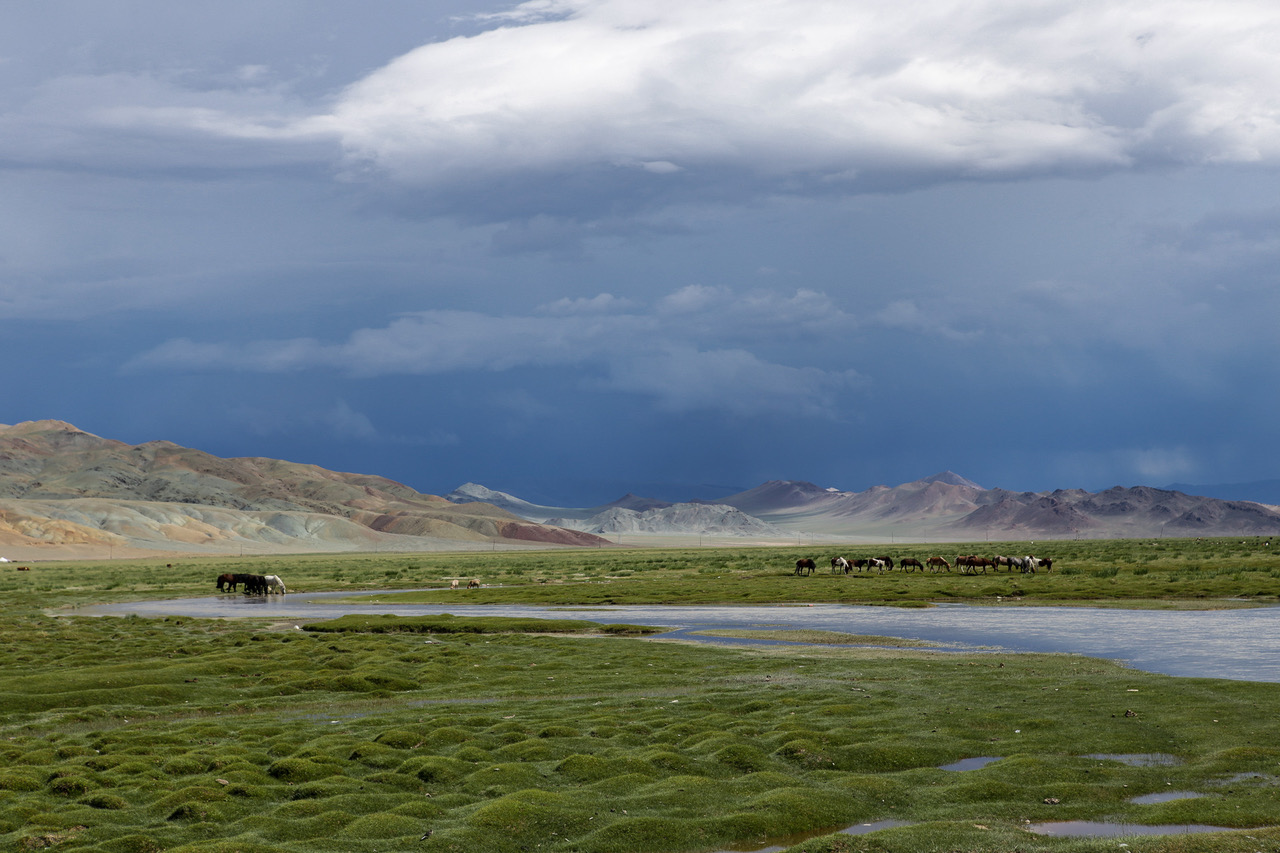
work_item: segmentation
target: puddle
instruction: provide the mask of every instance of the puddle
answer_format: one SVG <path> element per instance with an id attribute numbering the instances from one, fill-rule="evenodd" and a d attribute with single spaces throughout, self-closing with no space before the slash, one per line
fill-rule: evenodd
<path id="1" fill-rule="evenodd" d="M 753 846 L 745 843 L 722 849 L 716 853 L 779 853 L 810 839 L 833 834 L 829 829 L 772 838 L 765 846 Z M 908 821 L 888 819 L 869 823 L 856 824 L 833 832 L 841 834 L 852 835 L 860 835 L 881 830 L 910 825 Z"/>
<path id="2" fill-rule="evenodd" d="M 1207 795 L 1199 792 L 1179 791 L 1166 791 L 1164 792 L 1158 792 L 1133 798 L 1129 800 L 1130 803 L 1137 804 L 1151 804 L 1162 803 L 1177 800 L 1199 798 Z"/>
<path id="3" fill-rule="evenodd" d="M 1239 831 L 1241 829 L 1197 824 L 1149 825 L 1100 821 L 1060 821 L 1026 825 L 1026 829 L 1034 834 L 1056 837 L 1119 837 L 1145 835 L 1171 835 Z"/>
<path id="4" fill-rule="evenodd" d="M 1267 785 L 1274 785 L 1280 783 L 1280 778 L 1272 775 L 1259 773 L 1240 773 L 1211 783 L 1217 786 L 1223 786 L 1235 784 L 1241 784 L 1246 782 Z"/>
<path id="5" fill-rule="evenodd" d="M 950 764 L 942 766 L 938 769 L 950 771 L 964 771 L 980 769 L 991 763 L 998 761 L 1002 757 L 973 757 L 960 760 Z"/>
<path id="6" fill-rule="evenodd" d="M 1142 753 L 1140 754 L 1088 754 L 1083 757 L 1094 759 L 1116 761 L 1131 766 L 1145 767 L 1152 766 L 1174 766 L 1182 763 L 1181 759 L 1173 755 L 1161 753 Z"/>

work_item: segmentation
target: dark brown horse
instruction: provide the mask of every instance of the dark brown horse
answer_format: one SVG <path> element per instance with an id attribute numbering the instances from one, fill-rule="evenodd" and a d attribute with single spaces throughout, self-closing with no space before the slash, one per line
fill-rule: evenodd
<path id="1" fill-rule="evenodd" d="M 900 568 L 913 571 L 914 569 L 918 568 L 923 571 L 924 567 L 918 559 L 909 557 L 901 560 L 899 564 Z"/>
<path id="2" fill-rule="evenodd" d="M 234 592 L 237 584 L 235 576 L 231 574 L 222 574 L 217 577 L 216 584 L 218 591 L 227 591 Z"/>
<path id="3" fill-rule="evenodd" d="M 816 565 L 814 560 L 810 558 L 802 558 L 796 561 L 795 575 L 801 575 L 803 573 L 807 575 L 813 573 L 816 569 Z"/>

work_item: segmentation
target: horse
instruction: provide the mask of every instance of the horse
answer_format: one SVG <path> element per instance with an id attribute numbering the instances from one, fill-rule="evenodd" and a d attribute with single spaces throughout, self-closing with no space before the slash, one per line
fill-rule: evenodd
<path id="1" fill-rule="evenodd" d="M 802 558 L 796 561 L 795 575 L 801 575 L 803 571 L 806 575 L 811 574 L 816 570 L 816 565 L 813 559 L 809 558 Z"/>
<path id="2" fill-rule="evenodd" d="M 216 584 L 218 591 L 225 591 L 234 592 L 237 584 L 234 574 L 222 574 L 217 577 Z"/>
<path id="3" fill-rule="evenodd" d="M 1022 573 L 1035 572 L 1034 558 L 1024 556 L 1006 557 L 1011 570 L 1016 567 Z"/>
<path id="4" fill-rule="evenodd" d="M 1042 567 L 1047 571 L 1052 571 L 1053 558 L 1041 558 L 1031 557 L 1037 567 Z"/>
<path id="5" fill-rule="evenodd" d="M 267 590 L 266 582 L 264 576 L 252 574 L 237 574 L 232 576 L 236 581 L 243 584 L 243 592 L 247 595 L 266 594 Z"/>
<path id="6" fill-rule="evenodd" d="M 450 589 L 457 589 L 459 586 L 459 579 L 452 579 Z"/>
<path id="7" fill-rule="evenodd" d="M 872 558 L 867 561 L 868 565 L 868 571 L 872 568 L 877 568 L 882 574 L 886 567 L 886 561 L 881 558 Z"/>
<path id="8" fill-rule="evenodd" d="M 956 563 L 957 567 L 967 568 L 975 571 L 965 572 L 971 574 L 976 574 L 976 568 L 982 568 L 984 574 L 987 567 L 995 567 L 994 563 L 990 558 L 973 555 L 964 555 L 956 557 Z"/>
<path id="9" fill-rule="evenodd" d="M 1002 566 L 1008 566 L 1012 570 L 1013 564 L 1011 557 L 1000 555 L 995 555 L 994 560 L 995 566 L 997 570 Z"/>
<path id="10" fill-rule="evenodd" d="M 869 567 L 869 559 L 859 558 L 851 561 L 851 567 L 855 569 L 862 570 Z"/>
<path id="11" fill-rule="evenodd" d="M 885 556 L 875 558 L 883 562 L 888 570 L 894 570 L 894 561 L 891 557 Z"/>
<path id="12" fill-rule="evenodd" d="M 274 592 L 283 595 L 287 593 L 286 585 L 277 575 L 265 575 L 264 580 L 266 591 L 269 594 Z"/>
<path id="13" fill-rule="evenodd" d="M 841 570 L 846 574 L 850 571 L 850 566 L 848 560 L 843 557 L 833 557 L 831 560 L 832 573 L 834 574 Z"/>
<path id="14" fill-rule="evenodd" d="M 902 559 L 899 563 L 900 568 L 913 571 L 917 568 L 924 570 L 924 567 L 918 559 L 909 557 Z"/>
<path id="15" fill-rule="evenodd" d="M 945 567 L 947 571 L 951 571 L 951 564 L 946 559 L 939 556 L 931 556 L 926 560 L 927 565 L 936 572 L 939 567 Z"/>
<path id="16" fill-rule="evenodd" d="M 473 579 L 469 581 L 467 588 L 470 589 L 476 588 L 480 588 L 481 584 L 477 579 Z"/>

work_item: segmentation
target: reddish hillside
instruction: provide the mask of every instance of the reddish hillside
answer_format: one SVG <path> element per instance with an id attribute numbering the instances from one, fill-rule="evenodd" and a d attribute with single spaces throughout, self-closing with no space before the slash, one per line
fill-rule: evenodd
<path id="1" fill-rule="evenodd" d="M 184 548 L 198 542 L 208 550 L 252 543 L 340 550 L 369 547 L 402 548 L 452 542 L 459 544 L 493 542 L 599 546 L 607 541 L 584 533 L 532 523 L 488 504 L 457 505 L 380 476 L 333 472 L 316 466 L 263 458 L 222 458 L 161 440 L 134 446 L 97 436 L 60 421 L 38 421 L 0 427 L 0 543 L 31 545 L 54 542 Z"/>

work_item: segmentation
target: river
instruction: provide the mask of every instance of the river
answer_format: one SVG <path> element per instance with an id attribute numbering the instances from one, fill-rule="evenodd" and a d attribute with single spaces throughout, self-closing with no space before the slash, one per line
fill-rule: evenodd
<path id="1" fill-rule="evenodd" d="M 736 642 L 693 635 L 695 631 L 736 628 L 815 629 L 923 640 L 961 650 L 984 649 L 993 651 L 1069 653 L 1114 660 L 1139 669 L 1176 676 L 1280 682 L 1280 607 L 1204 611 L 1130 610 L 1072 607 L 942 605 L 926 608 L 826 604 L 763 606 L 639 606 L 551 607 L 524 605 L 471 605 L 446 601 L 439 604 L 406 604 L 378 601 L 382 593 L 337 592 L 272 596 L 218 595 L 187 599 L 144 601 L 79 607 L 79 615 L 187 616 L 193 618 L 263 617 L 303 622 L 323 620 L 354 613 L 412 615 L 443 614 L 587 619 L 603 623 L 635 623 L 670 629 L 666 636 L 720 643 Z M 442 599 L 459 593 L 442 589 Z"/>

